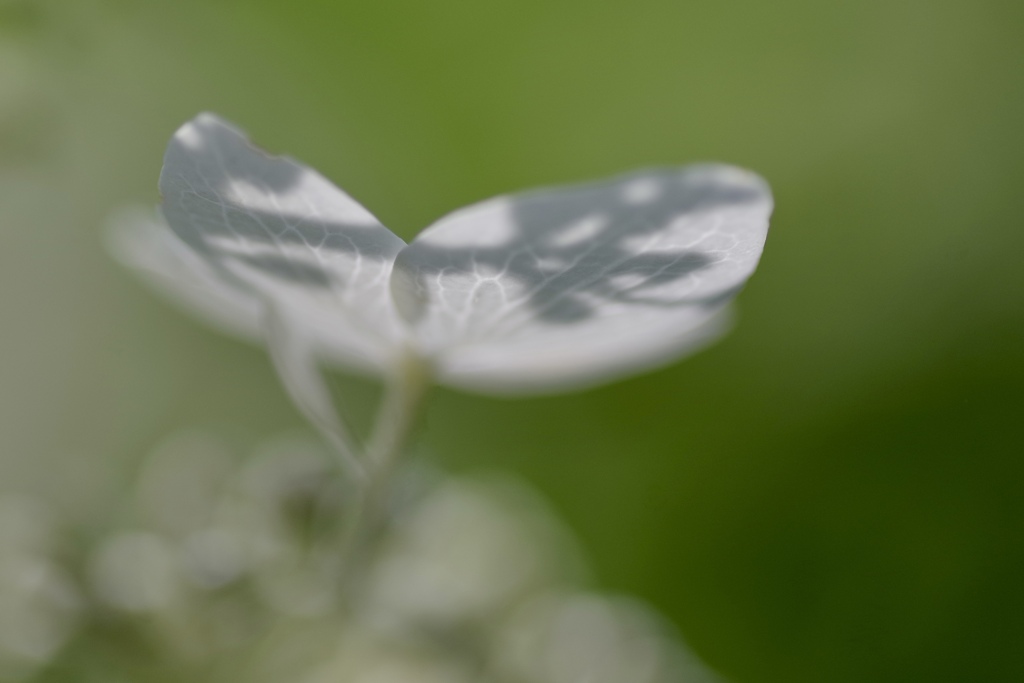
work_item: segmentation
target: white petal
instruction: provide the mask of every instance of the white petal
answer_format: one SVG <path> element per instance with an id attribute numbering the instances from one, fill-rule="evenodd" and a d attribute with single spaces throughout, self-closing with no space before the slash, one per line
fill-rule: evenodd
<path id="1" fill-rule="evenodd" d="M 209 265 L 180 241 L 156 212 L 140 207 L 127 207 L 114 213 L 108 221 L 107 236 L 108 247 L 118 261 L 138 274 L 161 294 L 183 309 L 223 332 L 254 342 L 263 341 L 263 304 L 256 296 L 223 282 Z"/>
<path id="2" fill-rule="evenodd" d="M 766 236 L 773 201 L 766 183 L 754 174 L 728 166 L 708 165 L 671 170 L 646 171 L 600 183 L 496 198 L 457 211 L 432 225 L 398 256 L 392 276 L 392 292 L 421 352 L 435 360 L 440 382 L 490 393 L 544 392 L 593 384 L 643 368 L 668 362 L 712 339 L 722 328 L 724 308 L 756 268 Z"/>
<path id="3" fill-rule="evenodd" d="M 358 369 L 384 370 L 390 366 L 403 334 L 392 305 L 387 285 L 394 257 L 405 243 L 379 223 L 369 212 L 319 174 L 287 158 L 269 156 L 249 144 L 243 134 L 211 114 L 203 114 L 181 127 L 168 145 L 160 181 L 164 216 L 176 235 L 207 268 L 214 278 L 240 293 L 268 303 L 301 328 L 300 336 L 309 339 L 316 354 Z"/>
<path id="4" fill-rule="evenodd" d="M 352 460 L 353 447 L 352 440 L 336 409 L 317 366 L 317 342 L 310 337 L 309 328 L 292 319 L 272 300 L 266 300 L 223 279 L 214 267 L 179 240 L 157 213 L 138 207 L 127 207 L 113 214 L 108 222 L 107 237 L 109 249 L 120 262 L 134 271 L 163 295 L 181 308 L 221 331 L 254 343 L 266 343 L 283 384 L 298 408 L 348 462 L 357 477 L 362 467 Z"/>

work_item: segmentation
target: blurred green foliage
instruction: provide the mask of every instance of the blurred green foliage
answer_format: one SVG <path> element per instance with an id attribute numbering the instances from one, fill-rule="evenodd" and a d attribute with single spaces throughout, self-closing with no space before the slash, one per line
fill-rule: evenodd
<path id="1" fill-rule="evenodd" d="M 703 657 L 734 681 L 1016 681 L 1024 679 L 1024 496 L 1024 282 L 1020 267 L 1024 244 L 1024 4 L 1011 0 L 864 0 L 855 3 L 645 0 L 250 1 L 1 0 L 0 28 L 0 487 L 41 492 L 84 520 L 117 518 L 116 495 L 147 448 L 175 427 L 201 425 L 244 445 L 298 423 L 262 352 L 208 332 L 151 296 L 104 255 L 99 227 L 110 208 L 127 201 L 153 202 L 163 146 L 176 126 L 204 108 L 234 119 L 268 149 L 289 153 L 320 169 L 406 238 L 449 209 L 508 190 L 592 178 L 647 165 L 719 160 L 755 168 L 775 187 L 777 209 L 761 268 L 741 298 L 739 326 L 722 344 L 674 367 L 594 391 L 553 398 L 501 401 L 437 391 L 423 444 L 451 470 L 503 467 L 539 485 L 583 539 L 603 586 L 641 594 L 672 618 Z M 366 399 L 364 388 L 336 377 L 338 391 Z"/>

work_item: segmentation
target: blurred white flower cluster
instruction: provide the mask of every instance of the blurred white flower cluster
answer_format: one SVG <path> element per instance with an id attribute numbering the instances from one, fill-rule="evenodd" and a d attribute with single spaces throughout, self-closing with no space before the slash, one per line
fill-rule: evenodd
<path id="1" fill-rule="evenodd" d="M 424 467 L 408 466 L 400 473 L 387 507 L 392 522 L 362 564 L 365 569 L 343 586 L 339 570 L 350 490 L 322 445 L 304 437 L 282 437 L 263 444 L 244 462 L 212 436 L 188 431 L 169 438 L 146 458 L 114 529 L 74 550 L 38 503 L 20 498 L 0 498 L 0 681 L 42 680 L 55 670 L 72 680 L 157 680 L 340 683 L 650 683 L 712 680 L 661 620 L 634 599 L 601 596 L 584 590 L 585 570 L 570 536 L 529 488 L 505 477 L 448 477 Z"/>
<path id="2" fill-rule="evenodd" d="M 0 680 L 20 680 L 30 676 L 49 661 L 65 643 L 77 624 L 82 604 L 78 589 L 56 556 L 58 545 L 53 521 L 45 507 L 31 498 L 15 495 L 0 496 Z"/>

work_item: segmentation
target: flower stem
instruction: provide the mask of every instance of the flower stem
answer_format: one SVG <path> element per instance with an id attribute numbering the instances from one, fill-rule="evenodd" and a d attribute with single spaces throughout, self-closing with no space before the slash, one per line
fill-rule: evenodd
<path id="1" fill-rule="evenodd" d="M 417 424 L 424 398 L 431 384 L 431 370 L 428 363 L 412 352 L 405 352 L 397 365 L 398 370 L 388 381 L 378 414 L 366 449 L 364 461 L 367 468 L 367 475 L 351 510 L 351 518 L 342 543 L 339 559 L 343 590 L 349 589 L 358 579 L 374 541 L 381 536 L 388 520 L 388 501 L 395 472 Z"/>
<path id="2" fill-rule="evenodd" d="M 357 455 L 356 445 L 338 412 L 314 355 L 306 342 L 290 328 L 279 311 L 268 305 L 266 319 L 270 357 L 287 392 L 306 419 L 317 428 L 339 458 L 348 476 L 365 485 L 369 477 L 364 464 Z"/>

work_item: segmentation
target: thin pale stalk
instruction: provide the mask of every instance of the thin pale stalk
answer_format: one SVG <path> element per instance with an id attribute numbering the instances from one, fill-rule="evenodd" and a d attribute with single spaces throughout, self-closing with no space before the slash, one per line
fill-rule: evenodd
<path id="1" fill-rule="evenodd" d="M 358 575 L 366 550 L 381 533 L 386 524 L 387 506 L 394 474 L 411 437 L 418 420 L 425 395 L 431 383 L 430 367 L 420 358 L 411 353 L 405 353 L 398 366 L 398 370 L 388 383 L 369 441 L 365 457 L 370 471 L 352 511 L 352 516 L 339 557 L 343 589 L 349 587 Z"/>
<path id="2" fill-rule="evenodd" d="M 360 485 L 367 486 L 369 477 L 367 468 L 357 455 L 355 443 L 341 419 L 315 359 L 307 344 L 291 330 L 279 314 L 270 308 L 267 316 L 268 346 L 271 358 L 286 390 L 305 417 L 317 428 L 339 457 L 344 468 Z"/>

